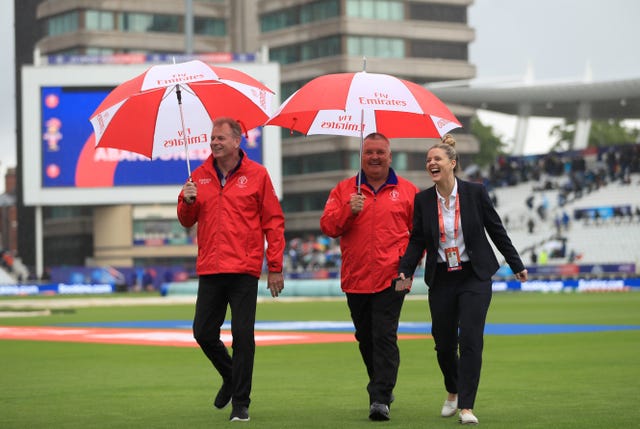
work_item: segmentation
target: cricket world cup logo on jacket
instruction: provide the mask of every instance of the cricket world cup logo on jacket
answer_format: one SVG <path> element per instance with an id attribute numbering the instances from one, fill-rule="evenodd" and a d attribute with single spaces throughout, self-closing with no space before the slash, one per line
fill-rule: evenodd
<path id="1" fill-rule="evenodd" d="M 237 182 L 237 186 L 241 188 L 246 188 L 247 186 L 248 181 L 247 177 L 243 175 L 239 177 Z"/>

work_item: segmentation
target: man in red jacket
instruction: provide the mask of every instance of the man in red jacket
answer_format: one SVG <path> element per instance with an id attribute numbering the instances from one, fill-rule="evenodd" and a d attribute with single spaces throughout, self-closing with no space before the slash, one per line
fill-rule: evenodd
<path id="1" fill-rule="evenodd" d="M 186 228 L 197 224 L 198 255 L 196 265 L 199 281 L 193 329 L 196 341 L 222 377 L 223 383 L 214 400 L 214 407 L 222 409 L 232 402 L 231 421 L 249 421 L 249 409 L 255 350 L 254 331 L 258 283 L 265 253 L 264 242 L 267 242 L 268 287 L 274 298 L 283 290 L 284 218 L 282 210 L 266 168 L 248 158 L 240 148 L 242 128 L 235 120 L 228 118 L 214 119 L 210 146 L 213 154 L 193 172 L 192 177 L 184 185 L 178 199 L 177 212 L 180 223 Z M 219 336 L 226 315 L 227 304 L 231 309 L 231 322 L 233 358 Z"/>
<path id="2" fill-rule="evenodd" d="M 364 138 L 361 172 L 361 192 L 358 194 L 358 176 L 341 181 L 331 192 L 320 220 L 321 228 L 324 234 L 335 238 L 339 237 L 342 255 L 341 286 L 346 295 L 359 347 L 369 378 L 367 389 L 370 401 L 369 416 L 370 420 L 389 420 L 389 404 L 393 401 L 393 389 L 396 383 L 400 358 L 397 343 L 397 332 L 400 314 L 404 299 L 404 292 L 396 292 L 391 283 L 396 276 L 399 261 L 407 246 L 412 224 L 414 197 L 419 190 L 414 184 L 396 174 L 390 166 L 392 158 L 389 141 L 384 135 L 373 133 Z"/>

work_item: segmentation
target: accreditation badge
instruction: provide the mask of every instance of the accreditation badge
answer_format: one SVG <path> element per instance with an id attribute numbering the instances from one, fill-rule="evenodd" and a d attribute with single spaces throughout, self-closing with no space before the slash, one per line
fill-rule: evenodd
<path id="1" fill-rule="evenodd" d="M 454 271 L 461 270 L 462 268 L 458 247 L 456 246 L 454 247 L 445 248 L 444 250 L 447 262 L 448 271 Z"/>

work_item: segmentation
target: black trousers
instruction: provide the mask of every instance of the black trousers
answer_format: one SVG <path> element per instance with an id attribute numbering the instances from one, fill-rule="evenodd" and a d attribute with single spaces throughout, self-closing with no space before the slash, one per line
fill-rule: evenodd
<path id="1" fill-rule="evenodd" d="M 385 404 L 390 404 L 392 393 L 396 383 L 400 359 L 399 349 L 397 345 L 397 333 L 400 315 L 404 299 L 405 293 L 399 293 L 390 287 L 378 293 L 372 294 L 362 294 L 346 293 L 347 300 L 355 330 L 355 336 L 359 344 L 359 349 L 369 377 L 369 382 L 367 386 L 370 403 L 377 402 Z"/>
<path id="2" fill-rule="evenodd" d="M 432 324 L 432 331 L 438 363 L 444 378 L 445 387 L 448 393 L 458 393 L 458 408 L 463 409 L 473 409 L 479 384 L 482 360 L 484 326 L 491 299 L 491 280 L 480 280 L 474 274 L 470 263 L 463 263 L 463 270 L 448 272 L 445 264 L 438 264 L 434 281 L 428 292 Z"/>
<path id="3" fill-rule="evenodd" d="M 230 383 L 233 387 L 233 393 L 232 400 L 234 405 L 249 406 L 255 351 L 255 340 L 254 333 L 257 297 L 258 278 L 244 274 L 217 274 L 200 276 L 195 311 L 193 326 L 194 337 L 204 353 L 222 377 L 224 383 Z M 232 358 L 220 337 L 220 331 L 226 315 L 228 304 L 231 310 L 231 323 L 233 356 Z"/>

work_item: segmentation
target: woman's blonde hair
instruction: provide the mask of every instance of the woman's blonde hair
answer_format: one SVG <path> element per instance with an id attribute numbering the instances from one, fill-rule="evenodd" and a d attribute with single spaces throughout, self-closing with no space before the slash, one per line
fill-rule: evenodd
<path id="1" fill-rule="evenodd" d="M 456 160 L 456 165 L 454 168 L 454 174 L 458 171 L 459 167 L 459 162 L 457 152 L 455 149 L 456 141 L 453 135 L 448 133 L 443 136 L 442 137 L 441 141 L 430 148 L 429 151 L 435 148 L 442 149 L 450 160 Z"/>

